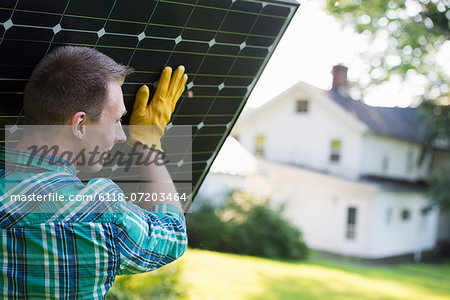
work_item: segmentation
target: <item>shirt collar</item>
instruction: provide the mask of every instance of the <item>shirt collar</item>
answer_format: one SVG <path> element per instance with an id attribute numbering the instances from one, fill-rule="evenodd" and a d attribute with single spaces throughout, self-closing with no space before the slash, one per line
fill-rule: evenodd
<path id="1" fill-rule="evenodd" d="M 77 171 L 74 165 L 69 161 L 63 158 L 53 155 L 46 155 L 42 153 L 35 152 L 28 150 L 19 149 L 0 146 L 1 156 L 1 160 L 4 161 L 5 166 L 5 170 L 12 169 L 18 169 L 34 171 L 39 170 L 40 172 L 47 171 L 67 172 L 75 176 L 76 176 Z"/>

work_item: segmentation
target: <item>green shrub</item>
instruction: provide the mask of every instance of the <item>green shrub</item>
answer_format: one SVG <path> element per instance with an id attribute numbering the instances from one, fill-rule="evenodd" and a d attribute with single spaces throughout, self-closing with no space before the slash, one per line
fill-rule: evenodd
<path id="1" fill-rule="evenodd" d="M 186 215 L 188 236 L 189 246 L 196 248 L 209 249 L 211 250 L 222 249 L 226 244 L 230 242 L 232 234 L 230 224 L 222 221 L 216 213 L 216 208 L 208 204 L 205 204 L 200 207 L 198 211 Z"/>
<path id="2" fill-rule="evenodd" d="M 223 206 L 215 208 L 207 203 L 194 212 L 187 215 L 189 245 L 194 248 L 199 248 L 217 251 L 281 259 L 302 259 L 307 256 L 308 250 L 302 238 L 301 232 L 284 220 L 281 214 L 282 210 L 273 210 L 268 205 L 268 199 L 258 202 L 250 195 L 240 192 L 234 192 Z"/>

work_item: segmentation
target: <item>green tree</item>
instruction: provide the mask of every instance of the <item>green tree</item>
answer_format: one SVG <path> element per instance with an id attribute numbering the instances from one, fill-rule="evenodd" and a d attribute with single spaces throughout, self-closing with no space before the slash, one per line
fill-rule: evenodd
<path id="1" fill-rule="evenodd" d="M 431 145 L 444 141 L 450 142 L 450 111 L 449 74 L 445 73 L 437 62 L 437 54 L 445 43 L 449 43 L 450 33 L 450 0 L 375 0 L 371 1 L 355 0 L 326 0 L 326 9 L 334 16 L 341 20 L 345 26 L 351 26 L 359 33 L 369 36 L 371 41 L 382 39 L 387 40 L 386 47 L 378 52 L 364 53 L 363 59 L 369 63 L 371 82 L 356 82 L 357 86 L 363 90 L 372 85 L 376 85 L 389 80 L 394 75 L 406 80 L 413 76 L 420 76 L 424 83 L 424 90 L 419 108 L 420 117 L 423 127 Z M 433 173 L 428 180 L 433 205 L 437 205 L 444 210 L 450 210 L 450 194 L 448 190 L 450 178 L 450 170 L 444 166 Z"/>
<path id="2" fill-rule="evenodd" d="M 344 25 L 353 27 L 357 32 L 369 36 L 372 41 L 379 39 L 387 39 L 386 47 L 378 52 L 365 53 L 363 58 L 369 63 L 372 81 L 368 83 L 360 83 L 362 88 L 389 80 L 393 75 L 397 75 L 404 79 L 416 75 L 422 75 L 425 82 L 424 99 L 438 99 L 449 95 L 449 77 L 436 62 L 436 55 L 441 48 L 450 38 L 449 20 L 450 16 L 450 1 L 428 0 L 375 0 L 371 1 L 353 0 L 326 0 L 327 10 L 334 16 L 343 21 Z"/>
<path id="3" fill-rule="evenodd" d="M 449 143 L 450 137 L 450 105 L 438 105 L 432 100 L 424 100 L 420 106 L 419 115 L 427 135 L 430 140 L 438 142 Z M 428 177 L 429 193 L 431 200 L 431 206 L 437 205 L 444 211 L 450 211 L 450 195 L 449 191 L 450 181 L 450 168 L 447 164 L 433 171 L 434 172 Z"/>

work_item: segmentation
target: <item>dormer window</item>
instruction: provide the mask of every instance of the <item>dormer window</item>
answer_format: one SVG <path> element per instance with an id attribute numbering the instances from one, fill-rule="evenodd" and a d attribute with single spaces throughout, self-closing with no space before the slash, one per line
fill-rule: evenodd
<path id="1" fill-rule="evenodd" d="M 413 171 L 414 159 L 414 154 L 412 150 L 410 150 L 407 152 L 406 161 L 406 172 L 408 172 L 408 173 Z"/>
<path id="2" fill-rule="evenodd" d="M 389 157 L 386 155 L 384 155 L 382 159 L 382 172 L 387 173 L 389 169 Z"/>
<path id="3" fill-rule="evenodd" d="M 297 100 L 296 105 L 296 112 L 299 113 L 304 113 L 308 112 L 308 101 L 306 100 Z"/>
<path id="4" fill-rule="evenodd" d="M 264 156 L 265 140 L 265 136 L 263 135 L 258 135 L 256 136 L 255 155 L 260 156 Z"/>
<path id="5" fill-rule="evenodd" d="M 340 161 L 341 147 L 341 140 L 337 139 L 333 139 L 331 142 L 330 161 L 331 162 L 338 162 Z"/>

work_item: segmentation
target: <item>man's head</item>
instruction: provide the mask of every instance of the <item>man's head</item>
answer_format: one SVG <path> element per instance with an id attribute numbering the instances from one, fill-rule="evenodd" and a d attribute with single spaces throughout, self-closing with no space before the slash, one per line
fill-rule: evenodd
<path id="1" fill-rule="evenodd" d="M 117 63 L 107 56 L 92 48 L 65 46 L 55 50 L 41 60 L 34 70 L 26 86 L 24 98 L 25 125 L 67 125 L 65 126 L 58 126 L 56 138 L 51 141 L 67 151 L 77 154 L 83 151 L 87 153 L 96 149 L 101 152 L 108 152 L 116 142 L 124 142 L 126 138 L 121 125 L 121 117 L 126 113 L 121 86 L 126 75 L 132 72 L 131 68 Z M 97 171 L 101 169 L 102 162 L 91 166 L 77 160 L 76 164 L 78 169 L 86 171 Z"/>
<path id="2" fill-rule="evenodd" d="M 132 72 L 131 68 L 117 63 L 109 57 L 92 48 L 82 47 L 65 46 L 56 49 L 42 59 L 33 72 L 25 88 L 24 100 L 25 124 L 30 125 L 58 125 L 69 124 L 70 120 L 75 113 L 81 111 L 85 112 L 90 120 L 94 122 L 98 121 L 105 107 L 110 83 L 122 83 L 126 75 Z"/>

